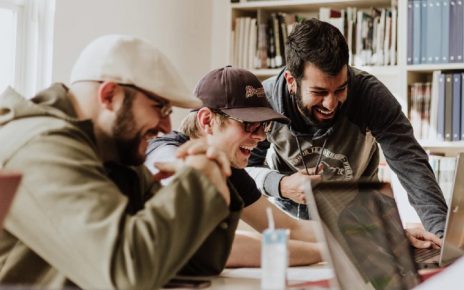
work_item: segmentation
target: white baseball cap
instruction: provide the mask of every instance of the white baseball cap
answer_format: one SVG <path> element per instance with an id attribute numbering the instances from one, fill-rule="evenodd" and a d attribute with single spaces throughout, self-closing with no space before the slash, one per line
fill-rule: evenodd
<path id="1" fill-rule="evenodd" d="M 201 106 L 200 100 L 194 98 L 171 63 L 164 54 L 148 42 L 139 38 L 123 35 L 106 35 L 96 39 L 92 42 L 82 51 L 73 68 L 70 80 L 71 84 L 80 81 L 112 81 L 117 83 L 135 86 L 159 96 L 171 102 L 173 106 L 188 108 L 196 108 Z"/>

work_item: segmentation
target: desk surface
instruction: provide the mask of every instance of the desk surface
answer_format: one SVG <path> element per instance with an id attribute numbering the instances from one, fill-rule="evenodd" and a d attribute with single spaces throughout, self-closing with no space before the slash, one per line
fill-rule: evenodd
<path id="1" fill-rule="evenodd" d="M 235 269 L 226 269 L 217 277 L 207 277 L 206 279 L 211 280 L 211 286 L 205 289 L 212 290 L 253 290 L 260 289 L 261 277 L 261 268 L 237 268 Z M 317 264 L 312 266 L 302 267 L 290 267 L 287 271 L 287 276 L 290 286 L 304 282 L 326 280 L 333 277 L 333 271 L 325 264 Z"/>

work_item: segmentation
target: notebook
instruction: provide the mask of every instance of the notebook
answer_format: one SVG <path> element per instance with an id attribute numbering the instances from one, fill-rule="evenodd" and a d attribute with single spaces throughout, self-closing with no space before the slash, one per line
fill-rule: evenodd
<path id="1" fill-rule="evenodd" d="M 21 174 L 13 172 L 0 171 L 0 228 L 4 227 L 3 226 L 3 222 L 6 216 L 11 205 L 18 186 L 20 182 L 21 178 Z"/>
<path id="2" fill-rule="evenodd" d="M 313 220 L 319 221 L 318 238 L 327 245 L 327 251 L 323 255 L 325 259 L 334 270 L 335 276 L 330 282 L 333 289 L 410 289 L 419 284 L 419 278 L 413 256 L 412 249 L 404 231 L 396 205 L 390 183 L 327 182 L 319 184 L 313 191 L 308 184 L 305 189 L 309 212 Z"/>

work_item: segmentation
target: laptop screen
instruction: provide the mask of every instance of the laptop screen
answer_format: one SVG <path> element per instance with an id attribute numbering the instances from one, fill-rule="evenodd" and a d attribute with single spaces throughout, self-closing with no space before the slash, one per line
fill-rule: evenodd
<path id="1" fill-rule="evenodd" d="M 322 221 L 326 238 L 330 236 L 353 265 L 368 287 L 372 286 L 376 289 L 410 289 L 419 283 L 416 267 L 412 257 L 411 247 L 405 235 L 393 195 L 390 184 L 386 183 L 366 183 L 328 182 L 318 185 L 313 191 L 313 205 L 309 204 L 312 209 L 312 217 Z M 340 286 L 343 290 L 350 281 L 340 281 L 338 274 L 347 269 L 337 269 L 338 261 L 332 261 L 340 258 L 334 252 L 334 247 L 329 244 L 329 254 Z"/>

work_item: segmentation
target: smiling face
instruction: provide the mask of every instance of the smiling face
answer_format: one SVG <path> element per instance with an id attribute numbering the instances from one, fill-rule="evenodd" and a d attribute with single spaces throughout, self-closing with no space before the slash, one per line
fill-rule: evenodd
<path id="1" fill-rule="evenodd" d="M 312 120 L 316 124 L 322 125 L 331 124 L 337 112 L 347 97 L 348 73 L 346 65 L 335 77 L 326 73 L 309 63 L 305 66 L 304 75 L 298 86 L 296 80 L 288 72 L 286 75 L 287 83 L 296 96 L 298 106 L 302 113 Z"/>
<path id="2" fill-rule="evenodd" d="M 145 159 L 145 154 L 149 139 L 157 136 L 159 132 L 168 133 L 171 129 L 170 116 L 161 117 L 160 110 L 157 102 L 154 98 L 150 97 L 138 90 L 131 88 L 125 88 L 125 95 L 123 103 L 117 114 L 115 123 L 113 127 L 113 136 L 121 163 L 128 165 L 139 165 L 143 163 Z"/>
<path id="3" fill-rule="evenodd" d="M 238 121 L 226 117 L 221 124 L 214 122 L 212 129 L 212 136 L 211 141 L 225 152 L 229 158 L 231 165 L 235 168 L 244 168 L 248 165 L 248 160 L 251 155 L 251 151 L 257 146 L 257 144 L 265 139 L 264 127 L 260 127 L 254 132 L 246 132 L 244 129 L 244 125 Z"/>

